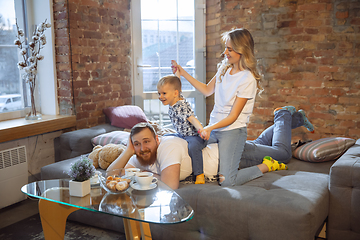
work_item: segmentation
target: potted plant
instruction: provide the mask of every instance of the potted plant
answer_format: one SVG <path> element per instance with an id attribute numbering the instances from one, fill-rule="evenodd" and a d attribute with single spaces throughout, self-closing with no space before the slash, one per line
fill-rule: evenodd
<path id="1" fill-rule="evenodd" d="M 77 161 L 71 164 L 69 171 L 67 173 L 70 177 L 72 180 L 71 179 L 69 183 L 69 187 L 70 195 L 73 196 L 82 197 L 90 193 L 91 187 L 90 182 L 90 178 L 94 175 L 96 170 L 92 163 L 92 162 L 89 158 L 85 156 L 81 156 L 80 160 Z"/>

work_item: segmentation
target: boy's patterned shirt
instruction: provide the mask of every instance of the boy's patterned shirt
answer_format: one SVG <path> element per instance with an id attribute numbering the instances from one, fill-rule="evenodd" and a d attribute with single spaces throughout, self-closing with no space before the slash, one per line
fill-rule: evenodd
<path id="1" fill-rule="evenodd" d="M 177 101 L 173 106 L 169 106 L 169 109 L 168 113 L 172 123 L 175 129 L 180 135 L 185 136 L 197 136 L 198 134 L 196 129 L 187 119 L 188 117 L 193 116 L 194 116 L 194 113 L 189 103 L 184 99 Z"/>

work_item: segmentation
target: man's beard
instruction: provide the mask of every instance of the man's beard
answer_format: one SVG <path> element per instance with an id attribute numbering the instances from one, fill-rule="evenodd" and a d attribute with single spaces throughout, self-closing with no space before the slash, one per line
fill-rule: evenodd
<path id="1" fill-rule="evenodd" d="M 155 149 L 152 153 L 150 150 L 142 151 L 138 154 L 136 154 L 137 158 L 139 162 L 142 166 L 148 166 L 153 164 L 154 163 L 155 163 L 157 155 L 157 147 L 158 147 L 157 145 Z M 150 156 L 145 159 L 142 156 L 143 153 L 147 153 L 150 152 Z"/>

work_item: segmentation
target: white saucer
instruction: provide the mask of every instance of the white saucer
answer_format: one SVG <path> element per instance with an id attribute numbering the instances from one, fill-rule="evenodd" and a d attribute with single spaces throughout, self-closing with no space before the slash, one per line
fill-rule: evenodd
<path id="1" fill-rule="evenodd" d="M 149 190 L 153 189 L 157 187 L 157 184 L 155 183 L 150 184 L 149 186 L 145 188 L 141 187 L 138 183 L 134 182 L 136 183 L 132 183 L 131 186 L 133 189 L 138 190 Z"/>
<path id="2" fill-rule="evenodd" d="M 90 183 L 92 187 L 96 187 L 101 185 L 100 184 L 98 177 L 94 178 L 95 179 L 91 178 L 90 180 Z"/>

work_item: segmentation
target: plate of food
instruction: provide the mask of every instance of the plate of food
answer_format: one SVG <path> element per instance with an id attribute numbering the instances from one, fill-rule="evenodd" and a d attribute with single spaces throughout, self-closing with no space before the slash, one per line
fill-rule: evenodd
<path id="1" fill-rule="evenodd" d="M 111 170 L 106 172 L 105 176 L 99 175 L 99 180 L 100 184 L 108 193 L 117 194 L 122 193 L 127 191 L 130 185 L 131 179 L 131 177 L 126 175 L 125 171 L 122 167 L 122 169 L 117 169 Z"/>

